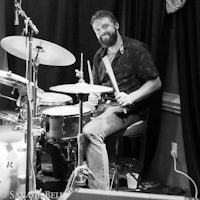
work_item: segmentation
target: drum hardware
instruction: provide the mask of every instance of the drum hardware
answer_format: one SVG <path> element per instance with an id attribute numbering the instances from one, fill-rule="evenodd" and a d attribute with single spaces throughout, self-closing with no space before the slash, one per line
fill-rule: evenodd
<path id="1" fill-rule="evenodd" d="M 12 101 L 16 101 L 18 100 L 11 97 L 7 97 L 7 96 L 0 93 L 0 97 L 2 97 Z"/>
<path id="2" fill-rule="evenodd" d="M 0 112 L 0 117 L 2 120 L 2 125 L 7 125 L 16 124 L 14 125 L 20 124 L 19 118 L 17 113 L 15 111 L 3 110 L 1 111 Z"/>

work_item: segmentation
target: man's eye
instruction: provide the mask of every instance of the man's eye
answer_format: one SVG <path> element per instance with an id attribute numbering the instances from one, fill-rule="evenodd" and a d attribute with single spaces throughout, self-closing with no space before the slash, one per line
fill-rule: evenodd
<path id="1" fill-rule="evenodd" d="M 106 24 L 105 26 L 104 24 L 102 28 L 105 29 L 109 26 Z"/>

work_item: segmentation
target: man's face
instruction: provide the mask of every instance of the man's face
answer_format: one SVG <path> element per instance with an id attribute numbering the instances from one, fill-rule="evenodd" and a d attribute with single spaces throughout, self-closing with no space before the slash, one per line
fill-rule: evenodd
<path id="1" fill-rule="evenodd" d="M 114 24 L 111 20 L 110 18 L 104 18 L 102 19 L 97 19 L 94 21 L 92 26 L 95 33 L 98 39 L 98 40 L 103 47 L 107 48 L 113 46 L 116 42 L 118 34 L 117 36 L 117 34 L 119 26 L 118 23 Z"/>

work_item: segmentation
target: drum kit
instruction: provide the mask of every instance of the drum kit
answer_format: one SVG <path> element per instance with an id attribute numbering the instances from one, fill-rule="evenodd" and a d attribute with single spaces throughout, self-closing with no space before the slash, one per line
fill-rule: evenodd
<path id="1" fill-rule="evenodd" d="M 0 128 L 0 140 L 1 150 L 6 154 L 1 154 L 0 170 L 6 171 L 0 178 L 0 187 L 5 194 L 9 194 L 9 190 L 16 180 L 27 179 L 27 174 L 26 170 L 30 164 L 24 161 L 27 159 L 26 152 L 33 149 L 33 155 L 31 159 L 35 158 L 35 148 L 29 149 L 27 144 L 28 130 L 27 124 L 30 119 L 30 115 L 28 113 L 27 103 L 29 98 L 27 85 L 31 86 L 32 90 L 36 92 L 36 114 L 35 118 L 32 118 L 33 124 L 31 128 L 31 137 L 35 138 L 43 134 L 45 135 L 45 140 L 55 143 L 58 141 L 65 141 L 75 138 L 77 141 L 77 160 L 76 169 L 78 166 L 79 173 L 83 162 L 82 127 L 91 120 L 91 110 L 88 108 L 83 106 L 83 96 L 92 93 L 97 92 L 99 93 L 112 92 L 113 88 L 102 86 L 89 84 L 84 81 L 82 70 L 79 74 L 79 81 L 74 84 L 66 84 L 49 87 L 52 92 L 45 92 L 37 86 L 37 72 L 35 75 L 35 81 L 31 82 L 28 79 L 8 71 L 0 70 L 0 83 L 18 91 L 18 97 L 14 98 L 12 95 L 13 93 L 9 96 L 0 92 L 0 97 L 16 102 L 18 112 L 5 110 L 0 111 L 0 118 L 2 121 Z M 32 38 L 32 46 L 33 58 L 37 63 L 50 66 L 69 66 L 75 62 L 75 57 L 67 50 L 53 43 L 40 39 Z M 9 36 L 1 40 L 1 45 L 4 50 L 13 55 L 24 60 L 27 58 L 26 39 L 24 36 Z M 74 105 L 71 97 L 65 94 L 76 94 L 79 100 L 79 104 Z M 20 162 L 22 158 L 24 162 Z M 35 163 L 35 160 L 30 162 Z"/>
<path id="2" fill-rule="evenodd" d="M 10 54 L 25 61 L 26 72 L 25 77 L 15 74 L 9 71 L 0 70 L 0 95 L 1 99 L 11 100 L 16 103 L 16 111 L 0 110 L 0 149 L 2 153 L 0 155 L 0 200 L 7 198 L 11 195 L 15 198 L 14 194 L 23 195 L 22 198 L 27 198 L 27 195 L 36 193 L 36 155 L 38 138 L 45 135 L 45 142 L 56 143 L 60 141 L 67 141 L 75 138 L 77 142 L 77 161 L 74 167 L 74 171 L 79 175 L 73 176 L 73 182 L 68 181 L 68 185 L 72 186 L 75 180 L 82 182 L 82 169 L 87 170 L 83 164 L 83 142 L 82 131 L 83 125 L 90 121 L 91 109 L 83 107 L 83 96 L 95 92 L 101 93 L 112 92 L 113 88 L 86 83 L 83 77 L 83 57 L 81 53 L 81 64 L 80 71 L 76 69 L 76 75 L 80 80 L 74 84 L 66 84 L 49 87 L 51 92 L 44 92 L 38 85 L 38 68 L 40 64 L 50 66 L 68 66 L 74 64 L 76 60 L 74 56 L 71 52 L 60 46 L 51 42 L 41 39 L 33 37 L 33 33 L 38 35 L 39 31 L 30 18 L 26 14 L 22 8 L 20 3 L 16 0 L 14 5 L 17 12 L 24 20 L 24 24 L 23 35 L 19 36 L 7 36 L 1 40 L 1 47 Z M 79 101 L 79 105 L 74 105 L 71 97 L 65 94 L 76 94 Z M 3 86 L 8 87 L 12 91 L 8 94 L 7 89 L 2 91 Z M 91 73 L 91 69 L 87 71 Z M 94 82 L 90 80 L 90 83 Z"/>

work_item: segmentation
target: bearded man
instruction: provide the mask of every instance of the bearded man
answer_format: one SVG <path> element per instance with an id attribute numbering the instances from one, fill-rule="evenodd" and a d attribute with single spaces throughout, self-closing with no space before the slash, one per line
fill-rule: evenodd
<path id="1" fill-rule="evenodd" d="M 120 35 L 119 30 L 119 24 L 115 16 L 111 12 L 104 10 L 99 10 L 91 17 L 91 25 L 101 46 L 101 47 L 95 54 L 93 62 L 92 73 L 94 84 L 112 87 L 112 83 L 107 72 L 102 58 L 107 55 L 112 67 L 120 92 L 104 94 L 94 93 L 89 94 L 88 101 L 95 111 L 96 117 L 83 127 L 83 133 L 85 140 L 85 155 L 87 164 L 94 176 L 92 177 L 88 177 L 88 188 L 108 190 L 110 182 L 109 175 L 109 165 L 108 154 L 105 143 L 105 138 L 108 136 L 126 128 L 131 124 L 141 119 L 145 118 L 148 105 L 148 98 L 157 90 L 161 87 L 161 82 L 158 71 L 155 65 L 147 46 L 142 42 L 126 37 Z M 126 112 L 123 111 L 125 107 Z"/>

